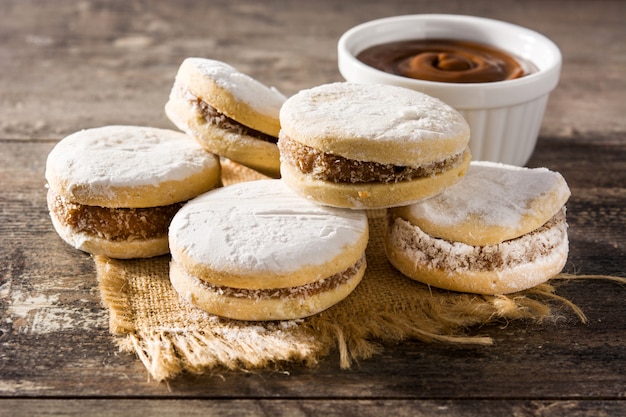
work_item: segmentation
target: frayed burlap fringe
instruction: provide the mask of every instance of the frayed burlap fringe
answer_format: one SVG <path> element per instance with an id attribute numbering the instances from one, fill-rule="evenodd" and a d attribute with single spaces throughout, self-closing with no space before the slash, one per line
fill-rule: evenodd
<path id="1" fill-rule="evenodd" d="M 333 349 L 338 349 L 341 368 L 349 368 L 354 362 L 369 358 L 382 350 L 385 344 L 411 339 L 429 342 L 490 345 L 493 341 L 489 337 L 471 334 L 482 326 L 522 319 L 541 321 L 562 315 L 562 307 L 566 307 L 585 323 L 586 319 L 581 310 L 568 300 L 556 294 L 555 288 L 550 282 L 519 293 L 502 296 L 486 296 L 456 293 L 429 287 L 406 278 L 391 267 L 384 254 L 382 236 L 385 226 L 383 214 L 372 212 L 370 216 L 370 242 L 366 251 L 368 266 L 362 282 L 350 296 L 332 308 L 307 319 L 278 322 L 243 322 L 216 317 L 189 305 L 174 291 L 169 281 L 169 256 L 135 260 L 115 260 L 94 256 L 102 299 L 109 312 L 110 328 L 122 350 L 136 353 L 154 380 L 164 381 L 183 373 L 198 374 L 220 369 L 245 370 L 279 367 L 287 362 L 313 366 Z M 241 167 L 225 165 L 223 169 L 224 185 L 242 180 L 258 179 Z M 626 284 L 626 279 L 616 277 L 563 275 L 555 277 L 568 280 L 586 278 L 610 279 Z"/>

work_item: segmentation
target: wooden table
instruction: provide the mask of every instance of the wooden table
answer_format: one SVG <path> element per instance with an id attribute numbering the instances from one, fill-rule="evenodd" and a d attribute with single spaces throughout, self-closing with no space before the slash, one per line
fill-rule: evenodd
<path id="1" fill-rule="evenodd" d="M 204 56 L 225 61 L 290 95 L 303 88 L 341 79 L 336 67 L 336 41 L 343 31 L 365 20 L 399 14 L 435 12 L 481 15 L 521 24 L 546 34 L 562 48 L 564 60 L 561 83 L 551 96 L 537 148 L 529 165 L 545 166 L 563 173 L 573 192 L 568 207 L 571 249 L 566 271 L 581 274 L 626 275 L 626 23 L 626 1 L 497 1 L 325 1 L 298 2 L 282 1 L 68 1 L 2 0 L 0 16 L 0 415 L 275 415 L 524 415 L 626 415 L 626 287 L 606 281 L 586 280 L 560 284 L 559 293 L 581 307 L 590 321 L 584 325 L 565 310 L 561 319 L 539 323 L 517 322 L 479 329 L 496 340 L 492 347 L 463 347 L 412 342 L 386 347 L 383 353 L 349 370 L 340 370 L 336 352 L 312 370 L 295 365 L 282 372 L 237 373 L 221 371 L 198 377 L 182 377 L 167 385 L 150 381 L 141 363 L 131 354 L 119 353 L 108 330 L 107 314 L 99 298 L 93 260 L 63 243 L 52 228 L 45 206 L 44 158 L 59 139 L 79 129 L 109 124 L 135 124 L 172 128 L 162 110 L 177 68 L 186 56 Z"/>

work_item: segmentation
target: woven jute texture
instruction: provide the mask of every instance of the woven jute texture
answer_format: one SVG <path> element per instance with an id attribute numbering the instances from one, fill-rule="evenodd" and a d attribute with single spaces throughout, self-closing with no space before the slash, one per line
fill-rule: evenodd
<path id="1" fill-rule="evenodd" d="M 324 312 L 302 320 L 274 322 L 244 322 L 221 318 L 207 313 L 187 304 L 174 290 L 169 281 L 169 256 L 134 260 L 115 260 L 103 257 L 94 257 L 102 299 L 109 312 L 110 330 L 122 350 L 135 352 L 155 380 L 167 380 L 184 373 L 201 373 L 216 369 L 244 370 L 287 366 L 290 362 L 312 366 L 334 349 L 339 350 L 340 368 L 349 368 L 354 361 L 367 359 L 383 349 L 386 344 L 414 338 L 425 342 L 491 344 L 490 338 L 474 334 L 477 326 L 504 320 L 528 319 L 540 321 L 560 313 L 560 307 L 567 306 L 584 321 L 584 314 L 571 303 L 557 295 L 553 285 L 543 284 L 530 290 L 506 296 L 484 296 L 449 292 L 426 286 L 404 277 L 389 264 L 383 251 L 384 211 L 373 211 L 368 214 L 370 225 L 370 241 L 366 252 L 367 270 L 361 283 L 349 297 Z M 223 186 L 242 181 L 252 181 L 265 178 L 253 171 L 223 160 Z"/>

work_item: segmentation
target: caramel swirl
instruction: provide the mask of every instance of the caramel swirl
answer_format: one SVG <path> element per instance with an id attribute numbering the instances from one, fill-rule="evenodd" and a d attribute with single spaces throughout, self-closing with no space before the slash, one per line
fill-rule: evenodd
<path id="1" fill-rule="evenodd" d="M 394 42 L 377 45 L 364 50 L 356 58 L 370 66 L 389 73 L 422 80 L 457 83 L 471 83 L 494 82 L 518 78 L 526 75 L 534 71 L 532 64 L 523 61 L 503 51 L 487 45 L 466 41 L 439 39 L 441 40 L 411 40 Z"/>

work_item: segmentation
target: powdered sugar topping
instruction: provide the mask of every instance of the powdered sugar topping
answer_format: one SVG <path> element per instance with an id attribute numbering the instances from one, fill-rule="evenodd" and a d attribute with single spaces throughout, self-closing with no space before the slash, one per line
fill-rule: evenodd
<path id="1" fill-rule="evenodd" d="M 174 218 L 170 227 L 170 242 L 174 242 L 177 250 L 172 253 L 175 261 L 178 250 L 195 261 L 209 266 L 217 271 L 232 272 L 236 268 L 238 274 L 253 275 L 257 272 L 291 273 L 307 265 L 322 265 L 340 256 L 343 250 L 361 239 L 368 229 L 367 217 L 364 212 L 319 206 L 296 195 L 279 180 L 263 180 L 236 184 L 209 192 L 192 200 L 183 207 Z"/>
<path id="2" fill-rule="evenodd" d="M 280 109 L 286 97 L 275 88 L 267 86 L 255 79 L 239 71 L 230 65 L 220 61 L 202 58 L 192 57 L 185 60 L 188 64 L 193 65 L 198 71 L 214 80 L 220 87 L 230 92 L 236 100 L 245 102 L 259 113 L 277 117 Z"/>
<path id="3" fill-rule="evenodd" d="M 71 134 L 58 143 L 50 153 L 47 160 L 46 176 L 49 181 L 59 179 L 71 188 L 75 186 L 89 186 L 94 194 L 107 194 L 111 188 L 152 185 L 156 186 L 166 181 L 180 181 L 219 164 L 217 158 L 203 150 L 194 139 L 180 132 L 149 127 L 114 125 L 84 130 Z"/>
<path id="4" fill-rule="evenodd" d="M 540 200 L 546 200 L 545 205 L 550 205 L 550 200 L 554 201 L 551 213 L 545 213 L 548 219 L 560 209 L 569 196 L 569 189 L 561 175 L 546 168 L 527 168 L 482 161 L 473 161 L 464 179 L 439 195 L 409 207 L 412 218 L 425 219 L 434 224 L 452 226 L 465 222 L 469 217 L 480 224 L 515 228 L 525 216 L 533 214 Z"/>
<path id="5" fill-rule="evenodd" d="M 338 82 L 319 86 L 299 92 L 287 100 L 280 113 L 281 124 L 291 138 L 333 136 L 342 138 L 353 138 L 355 142 L 366 140 L 382 142 L 393 142 L 420 143 L 426 141 L 463 137 L 469 138 L 469 127 L 461 115 L 451 107 L 437 99 L 415 91 L 395 86 L 374 84 L 361 84 Z M 466 142 L 457 151 L 462 150 Z M 412 152 L 408 147 L 406 152 Z"/>

